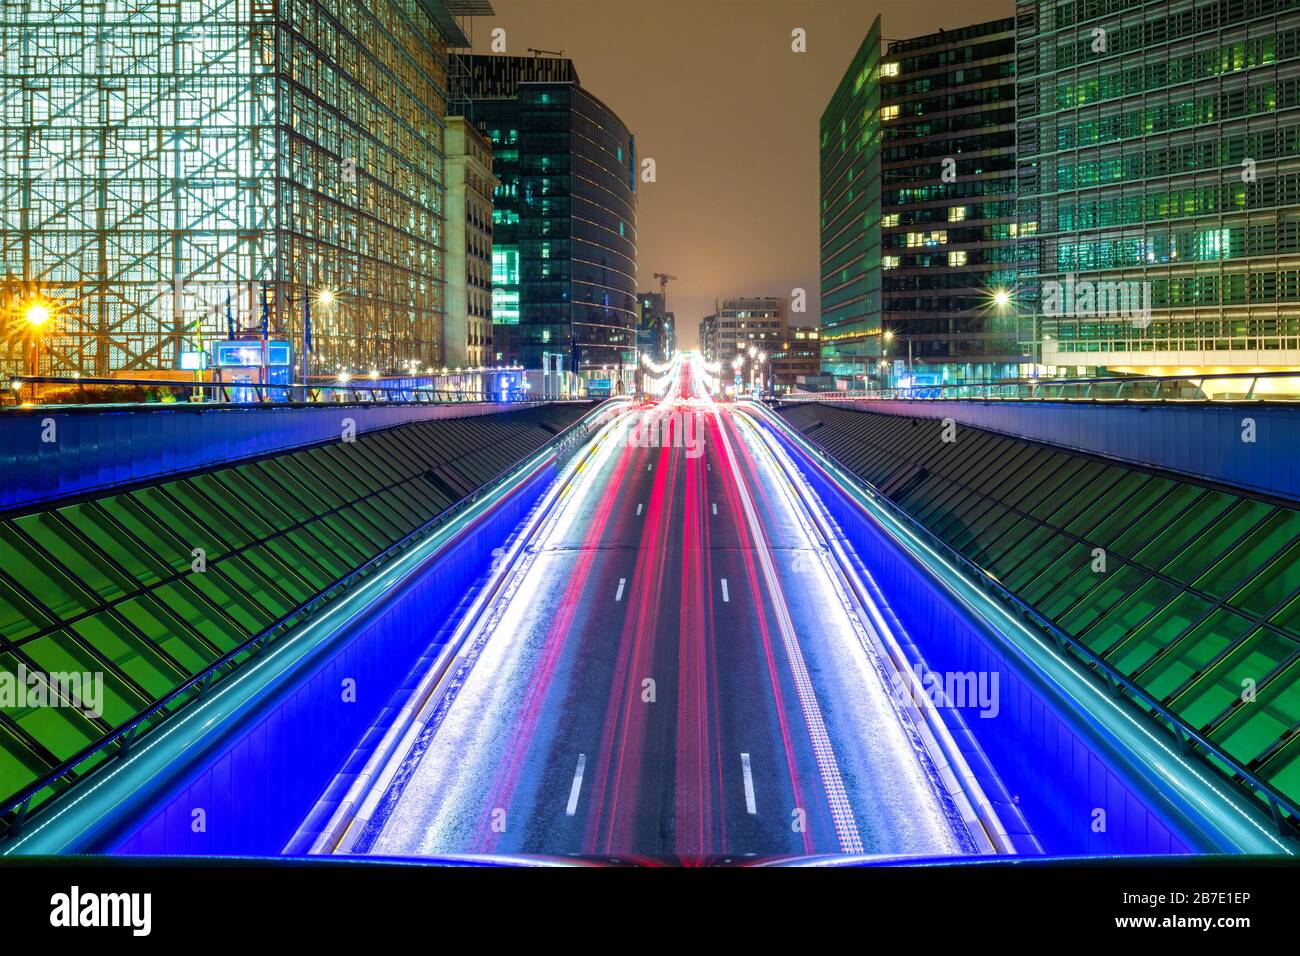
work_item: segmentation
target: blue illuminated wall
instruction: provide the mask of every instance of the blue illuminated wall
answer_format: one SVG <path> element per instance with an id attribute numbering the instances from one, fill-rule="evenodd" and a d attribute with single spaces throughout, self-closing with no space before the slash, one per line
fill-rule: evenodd
<path id="1" fill-rule="evenodd" d="M 469 534 L 447 549 L 357 624 L 343 646 L 327 658 L 304 666 L 292 681 L 267 693 L 259 706 L 233 723 L 202 757 L 179 769 L 159 800 L 150 801 L 149 811 L 122 824 L 93 850 L 120 854 L 181 855 L 197 854 L 276 855 L 285 846 L 420 655 L 456 611 L 463 597 L 489 568 L 493 553 L 520 523 L 556 473 L 553 463 L 540 470 L 525 487 L 503 502 Z M 356 702 L 343 701 L 343 680 L 355 680 Z M 194 810 L 204 810 L 204 831 L 194 832 Z"/>
<path id="2" fill-rule="evenodd" d="M 522 407 L 517 404 L 472 403 L 442 406 L 414 404 L 323 404 L 307 406 L 272 405 L 253 407 L 178 404 L 139 408 L 36 409 L 6 412 L 0 432 L 0 510 L 34 505 L 70 495 L 86 493 L 338 439 L 343 418 L 353 418 L 358 433 L 419 421 L 510 411 Z M 54 423 L 53 440 L 44 440 L 50 423 Z"/>
<path id="3" fill-rule="evenodd" d="M 1157 468 L 1293 500 L 1300 500 L 1300 456 L 1294 453 L 1300 445 L 1300 408 L 1292 403 L 1101 402 L 1069 401 L 866 400 L 837 403 L 863 411 L 929 419 L 951 418 L 960 424 L 1139 465 Z M 1252 432 L 1252 441 L 1243 441 L 1243 435 Z"/>
<path id="4" fill-rule="evenodd" d="M 1053 855 L 1174 854 L 1203 850 L 1156 809 L 1150 782 L 1127 780 L 1102 735 L 1070 715 L 1046 681 L 1019 664 L 866 514 L 777 432 L 778 436 L 872 574 L 883 595 L 934 673 L 972 672 L 996 675 L 999 689 L 998 716 L 983 718 L 966 709 L 967 726 L 1046 852 Z M 1105 809 L 1105 830 L 1094 829 L 1095 810 Z"/>

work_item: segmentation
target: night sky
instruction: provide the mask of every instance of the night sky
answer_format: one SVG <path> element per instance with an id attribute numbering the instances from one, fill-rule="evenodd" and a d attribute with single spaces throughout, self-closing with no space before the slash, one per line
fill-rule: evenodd
<path id="1" fill-rule="evenodd" d="M 658 182 L 639 184 L 639 289 L 657 289 L 656 270 L 681 277 L 668 286 L 668 308 L 677 313 L 680 345 L 694 346 L 699 319 L 713 310 L 714 299 L 732 295 L 787 295 L 797 286 L 808 292 L 807 324 L 815 324 L 818 313 L 818 119 L 878 11 L 886 39 L 906 38 L 1012 15 L 1013 0 L 966 0 L 960 3 L 888 0 L 492 0 L 497 16 L 473 21 L 475 51 L 487 52 L 492 27 L 506 28 L 509 55 L 526 55 L 529 47 L 560 52 L 573 59 L 584 86 L 616 111 L 636 135 L 639 155 L 656 159 Z M 807 31 L 807 53 L 791 52 L 791 31 L 797 26 Z"/>

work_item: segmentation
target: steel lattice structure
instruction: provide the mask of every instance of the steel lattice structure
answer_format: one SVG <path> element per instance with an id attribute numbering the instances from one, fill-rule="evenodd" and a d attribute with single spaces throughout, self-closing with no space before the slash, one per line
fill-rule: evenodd
<path id="1" fill-rule="evenodd" d="M 42 372 L 105 375 L 121 369 L 174 369 L 179 351 L 227 334 L 228 311 L 242 331 L 259 328 L 265 293 L 273 331 L 300 344 L 302 298 L 328 288 L 334 303 L 312 311 L 315 368 L 396 368 L 411 360 L 436 364 L 441 360 L 443 187 L 442 123 L 446 111 L 447 54 L 434 0 L 385 0 L 363 4 L 331 0 L 114 0 L 4 0 L 0 39 L 3 45 L 0 270 L 9 277 L 5 300 L 9 371 L 21 371 L 24 331 L 13 304 L 35 290 L 58 305 L 42 349 Z"/>

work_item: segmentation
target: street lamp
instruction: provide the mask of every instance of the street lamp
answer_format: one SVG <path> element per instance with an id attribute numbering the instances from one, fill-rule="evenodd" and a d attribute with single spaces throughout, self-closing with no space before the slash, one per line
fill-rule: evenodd
<path id="1" fill-rule="evenodd" d="M 24 319 L 32 328 L 39 328 L 45 325 L 49 321 L 52 316 L 50 309 L 45 305 L 40 303 L 33 303 L 28 306 L 24 313 Z"/>
<path id="2" fill-rule="evenodd" d="M 23 317 L 28 327 L 30 342 L 32 368 L 30 373 L 33 379 L 32 384 L 32 401 L 36 403 L 38 395 L 38 386 L 34 379 L 39 376 L 41 330 L 53 319 L 53 312 L 48 305 L 40 301 L 35 301 L 28 304 L 23 311 Z"/>
<path id="3" fill-rule="evenodd" d="M 300 300 L 303 307 L 303 320 L 301 337 L 300 376 L 304 389 L 304 395 L 309 397 L 309 391 L 306 387 L 308 383 L 309 369 L 308 354 L 312 350 L 311 327 L 311 306 L 313 298 L 318 306 L 328 308 L 334 305 L 337 297 L 335 291 L 328 289 L 319 290 L 313 297 L 309 288 L 305 288 L 301 296 L 287 296 L 285 301 L 291 310 Z"/>

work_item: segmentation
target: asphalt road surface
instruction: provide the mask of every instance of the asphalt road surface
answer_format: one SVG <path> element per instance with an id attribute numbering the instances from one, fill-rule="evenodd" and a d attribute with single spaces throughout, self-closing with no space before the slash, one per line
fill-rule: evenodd
<path id="1" fill-rule="evenodd" d="M 963 834 L 862 642 L 855 612 L 826 564 L 788 478 L 743 412 L 694 393 L 686 371 L 669 398 L 630 411 L 627 429 L 608 435 L 540 530 L 511 582 L 487 613 L 478 656 L 426 750 L 405 756 L 408 771 L 365 848 L 380 855 L 531 854 L 628 858 L 784 857 L 842 853 L 939 854 L 964 852 Z"/>

